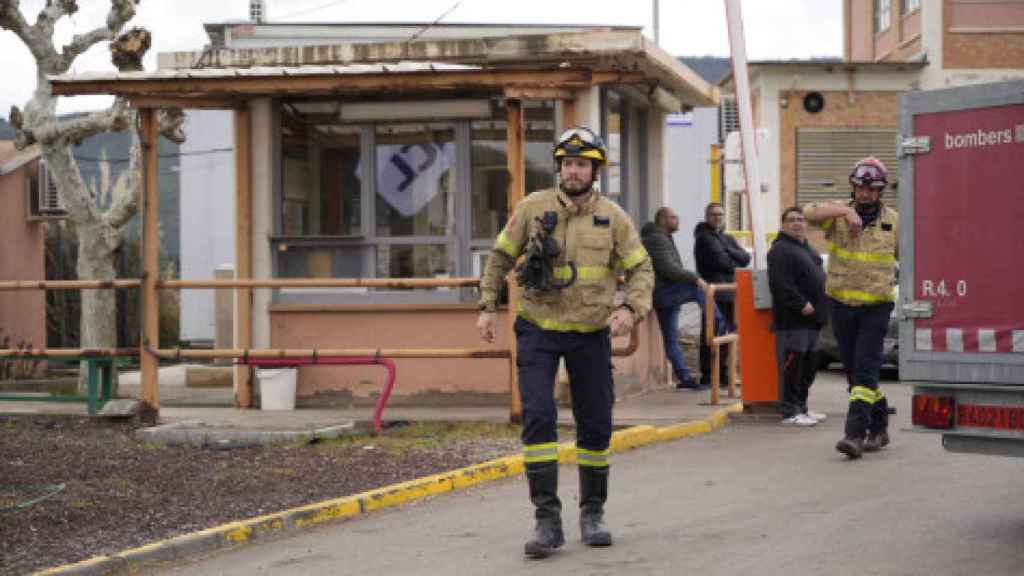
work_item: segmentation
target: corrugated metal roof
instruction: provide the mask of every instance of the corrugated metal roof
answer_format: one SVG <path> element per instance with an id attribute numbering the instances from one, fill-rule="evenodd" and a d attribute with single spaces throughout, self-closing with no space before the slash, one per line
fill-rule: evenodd
<path id="1" fill-rule="evenodd" d="M 367 74 L 398 74 L 481 70 L 480 66 L 456 64 L 440 62 L 397 62 L 384 64 L 320 65 L 285 66 L 257 66 L 245 68 L 162 69 L 150 71 L 134 71 L 130 72 L 110 71 L 55 75 L 48 76 L 49 80 L 69 83 L 119 80 L 174 80 L 224 78 L 258 78 L 344 75 Z"/>

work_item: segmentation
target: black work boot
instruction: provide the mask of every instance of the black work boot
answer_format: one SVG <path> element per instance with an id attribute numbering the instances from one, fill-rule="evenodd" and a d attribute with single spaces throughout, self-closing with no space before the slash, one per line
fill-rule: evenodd
<path id="1" fill-rule="evenodd" d="M 836 450 L 844 454 L 850 459 L 855 459 L 860 458 L 864 450 L 864 443 L 862 439 L 857 439 L 845 437 L 836 444 Z"/>
<path id="2" fill-rule="evenodd" d="M 869 435 L 863 446 L 863 452 L 876 452 L 888 445 L 890 442 L 890 438 L 886 431 L 883 431 L 876 434 L 874 433 L 869 434 Z"/>
<path id="3" fill-rule="evenodd" d="M 558 462 L 545 462 L 536 464 L 527 464 L 527 474 L 531 501 L 535 506 L 536 523 L 533 536 L 525 545 L 525 554 L 532 558 L 544 558 L 556 552 L 564 543 L 564 535 L 560 518 L 561 504 L 557 496 L 558 476 Z"/>
<path id="4" fill-rule="evenodd" d="M 612 546 L 612 537 L 603 519 L 603 506 L 607 498 L 608 467 L 601 467 L 579 466 L 580 486 L 580 506 L 581 510 L 580 523 L 581 535 L 583 543 L 589 546 L 601 547 Z"/>

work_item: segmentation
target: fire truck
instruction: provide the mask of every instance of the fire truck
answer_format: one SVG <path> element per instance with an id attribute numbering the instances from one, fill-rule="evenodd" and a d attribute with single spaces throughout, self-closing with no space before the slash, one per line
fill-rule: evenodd
<path id="1" fill-rule="evenodd" d="M 908 93 L 901 100 L 899 210 L 901 214 L 899 316 L 899 368 L 902 381 L 913 384 L 912 423 L 915 429 L 939 432 L 946 451 L 1024 457 L 1024 81 L 1011 81 Z"/>

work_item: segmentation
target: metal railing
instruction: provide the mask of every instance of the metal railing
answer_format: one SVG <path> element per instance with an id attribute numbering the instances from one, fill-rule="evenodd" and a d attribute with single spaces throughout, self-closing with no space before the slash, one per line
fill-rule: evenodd
<path id="1" fill-rule="evenodd" d="M 0 359 L 31 356 L 39 358 L 89 358 L 123 356 L 141 357 L 145 353 L 164 360 L 232 358 L 239 365 L 255 364 L 259 361 L 288 361 L 303 365 L 318 364 L 318 359 L 333 358 L 432 358 L 436 359 L 469 358 L 512 358 L 512 349 L 480 348 L 432 348 L 426 349 L 404 348 L 348 348 L 272 349 L 232 348 L 205 350 L 183 349 L 158 349 L 144 343 L 138 348 L 40 348 L 0 349 Z M 312 288 L 358 287 L 391 288 L 479 287 L 479 278 L 457 278 L 383 279 L 292 278 L 258 279 L 158 280 L 155 284 L 158 289 L 180 290 L 184 289 Z M 0 281 L 0 291 L 87 289 L 111 289 L 140 288 L 143 283 L 141 279 L 116 279 L 112 280 L 9 281 Z M 638 323 L 631 330 L 629 342 L 625 347 L 614 347 L 611 355 L 619 357 L 632 355 L 639 348 Z"/>

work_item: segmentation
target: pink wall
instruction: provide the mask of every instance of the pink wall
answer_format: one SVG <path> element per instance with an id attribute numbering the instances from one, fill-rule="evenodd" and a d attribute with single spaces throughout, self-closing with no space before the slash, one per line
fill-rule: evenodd
<path id="1" fill-rule="evenodd" d="M 0 175 L 0 200 L 4 208 L 0 212 L 0 280 L 45 280 L 45 225 L 39 221 L 27 221 L 25 178 L 28 170 L 36 170 L 37 162 L 30 163 L 6 175 Z M 43 291 L 0 291 L 0 336 L 10 337 L 12 346 L 22 342 L 28 342 L 37 347 L 45 347 L 46 342 L 45 319 L 45 297 Z"/>
<path id="2" fill-rule="evenodd" d="M 847 18 L 845 26 L 846 40 L 846 61 L 874 61 L 874 42 L 872 0 L 845 0 L 848 7 Z"/>
<path id="3" fill-rule="evenodd" d="M 271 311 L 271 346 L 278 348 L 485 348 L 474 326 L 478 313 L 475 306 L 458 305 L 442 307 L 372 307 L 275 306 Z M 397 364 L 397 382 L 391 404 L 456 403 L 505 403 L 509 402 L 510 368 L 507 359 L 398 359 Z M 297 395 L 308 403 L 366 404 L 370 402 L 386 381 L 383 367 L 314 367 L 300 368 Z M 615 358 L 617 393 L 623 395 L 658 387 L 665 382 L 664 357 L 653 314 L 640 328 L 640 347 L 633 356 Z M 499 315 L 499 330 L 494 349 L 508 347 L 507 315 L 502 311 Z M 625 347 L 628 339 L 616 339 L 616 347 Z"/>

